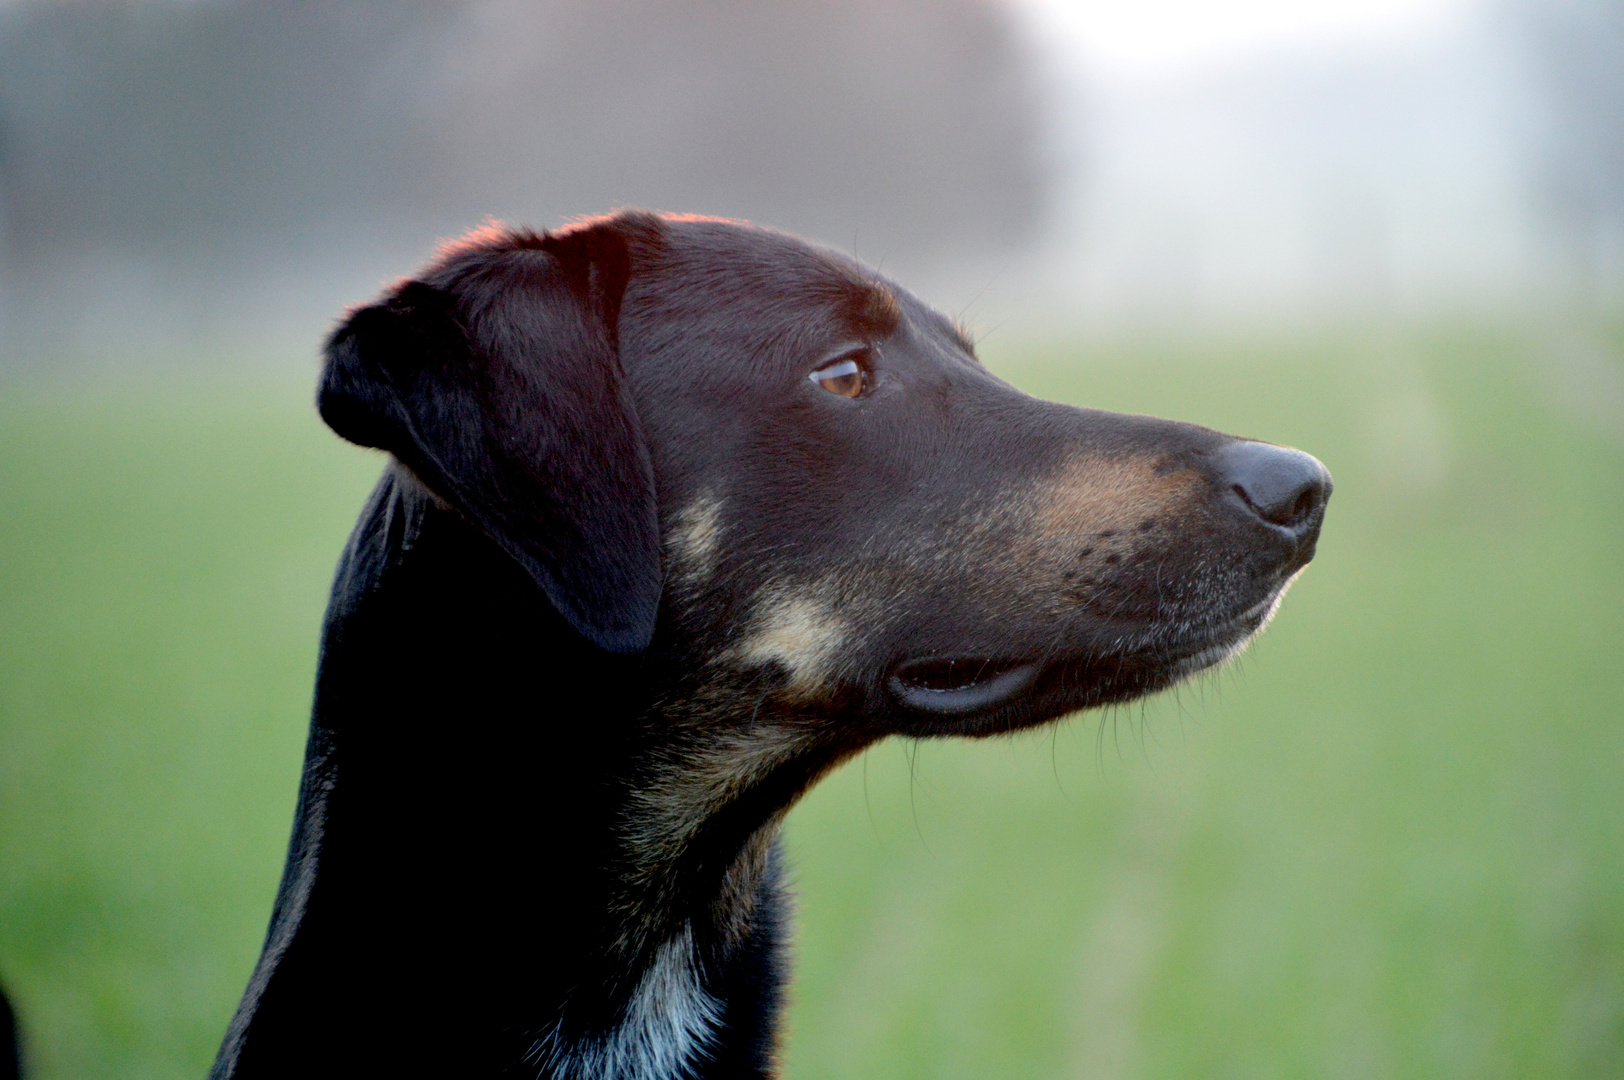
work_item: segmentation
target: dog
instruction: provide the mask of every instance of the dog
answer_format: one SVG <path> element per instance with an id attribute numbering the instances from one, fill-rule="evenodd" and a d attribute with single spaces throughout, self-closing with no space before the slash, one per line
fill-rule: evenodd
<path id="1" fill-rule="evenodd" d="M 430 1076 L 637 1080 L 771 1077 L 785 974 L 786 903 L 777 833 L 788 809 L 821 776 L 881 738 L 996 735 L 1163 689 L 1236 653 L 1266 622 L 1314 551 L 1332 481 L 1312 456 L 1182 423 L 1072 408 L 1029 397 L 987 372 L 962 329 L 859 262 L 783 234 L 724 220 L 627 212 L 544 234 L 490 226 L 445 249 L 423 272 L 348 315 L 327 343 L 318 410 L 341 437 L 392 456 L 341 558 L 324 627 L 310 734 L 290 850 L 262 954 L 212 1071 L 212 1077 Z"/>

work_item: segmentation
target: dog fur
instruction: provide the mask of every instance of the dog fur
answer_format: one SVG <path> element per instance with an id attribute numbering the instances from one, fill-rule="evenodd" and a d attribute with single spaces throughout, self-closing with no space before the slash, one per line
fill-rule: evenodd
<path id="1" fill-rule="evenodd" d="M 725 221 L 626 213 L 546 235 L 489 227 L 448 248 L 424 272 L 349 315 L 329 341 L 319 410 L 340 436 L 393 455 L 340 563 L 324 630 L 310 738 L 288 862 L 261 959 L 224 1041 L 213 1077 L 488 1076 L 663 1080 L 773 1075 L 787 916 L 776 833 L 790 805 L 825 772 L 882 737 L 997 734 L 1161 689 L 1243 647 L 1312 555 L 1331 481 L 1313 458 L 1184 424 L 1063 407 L 1022 394 L 984 370 L 964 332 L 858 262 L 777 233 Z M 818 378 L 834 364 L 860 372 L 862 390 Z"/>

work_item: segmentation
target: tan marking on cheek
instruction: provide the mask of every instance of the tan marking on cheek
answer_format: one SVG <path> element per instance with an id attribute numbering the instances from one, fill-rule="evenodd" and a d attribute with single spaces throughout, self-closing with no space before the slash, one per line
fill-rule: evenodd
<path id="1" fill-rule="evenodd" d="M 846 620 L 836 615 L 832 606 L 810 595 L 795 595 L 769 591 L 765 594 L 772 598 L 761 604 L 746 641 L 728 653 L 726 658 L 754 667 L 776 662 L 789 672 L 791 688 L 805 694 L 826 686 L 836 672 L 840 655 L 850 644 L 850 628 Z"/>
<path id="2" fill-rule="evenodd" d="M 715 575 L 720 539 L 720 522 L 721 500 L 706 492 L 678 512 L 667 539 L 667 550 L 674 578 L 688 585 L 702 585 Z"/>
<path id="3" fill-rule="evenodd" d="M 1147 520 L 1165 524 L 1168 518 L 1182 514 L 1196 486 L 1196 474 L 1188 470 L 1176 470 L 1159 475 L 1151 458 L 1115 459 L 1088 455 L 1072 460 L 1056 475 L 1039 486 L 1034 496 L 1036 534 L 1043 539 L 1076 538 L 1112 533 L 1107 539 L 1129 544 Z"/>

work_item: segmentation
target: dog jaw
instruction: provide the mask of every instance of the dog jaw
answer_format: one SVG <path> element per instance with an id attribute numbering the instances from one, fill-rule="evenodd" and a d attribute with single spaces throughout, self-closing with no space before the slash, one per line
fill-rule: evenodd
<path id="1" fill-rule="evenodd" d="M 1236 622 L 1241 624 L 1255 620 L 1255 625 L 1232 642 L 1216 644 L 1177 662 L 1174 682 L 1181 681 L 1207 670 L 1223 666 L 1240 656 L 1270 624 L 1277 613 L 1288 590 L 1302 573 L 1300 569 L 1287 579 L 1270 595 L 1237 618 Z"/>

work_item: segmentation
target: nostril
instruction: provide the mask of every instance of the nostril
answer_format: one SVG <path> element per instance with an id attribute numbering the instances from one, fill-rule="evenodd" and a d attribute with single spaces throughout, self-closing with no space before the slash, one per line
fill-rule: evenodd
<path id="1" fill-rule="evenodd" d="M 1331 478 L 1322 465 L 1310 455 L 1293 449 L 1254 442 L 1236 442 L 1219 451 L 1217 462 L 1222 478 L 1249 509 L 1263 520 L 1280 527 L 1294 529 L 1304 526 L 1325 506 L 1332 489 Z"/>
<path id="2" fill-rule="evenodd" d="M 1302 492 L 1292 506 L 1291 515 L 1291 520 L 1296 521 L 1305 518 L 1321 505 L 1317 492 L 1311 489 L 1307 489 Z"/>

